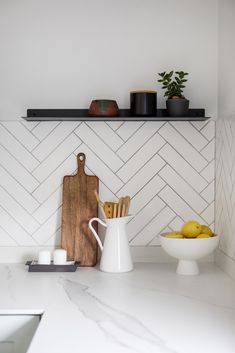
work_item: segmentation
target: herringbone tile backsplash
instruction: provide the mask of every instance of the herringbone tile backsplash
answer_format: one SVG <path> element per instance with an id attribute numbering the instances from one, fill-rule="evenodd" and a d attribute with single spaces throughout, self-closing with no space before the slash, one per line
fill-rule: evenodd
<path id="1" fill-rule="evenodd" d="M 73 173 L 76 169 L 76 154 L 83 151 L 86 155 L 87 173 L 96 174 L 100 180 L 100 193 L 103 200 L 114 200 L 118 197 L 129 194 L 132 199 L 131 212 L 137 216 L 128 224 L 131 245 L 149 247 L 159 245 L 157 234 L 169 229 L 178 229 L 184 220 L 196 219 L 205 224 L 214 225 L 214 200 L 215 128 L 213 120 L 208 122 L 112 122 L 108 123 L 102 122 L 81 123 L 77 122 L 1 122 L 0 127 L 0 246 L 52 246 L 60 244 L 62 179 L 64 175 Z"/>
<path id="2" fill-rule="evenodd" d="M 217 137 L 216 141 L 217 145 L 217 153 L 216 184 L 216 232 L 221 235 L 220 242 L 220 249 L 231 259 L 235 260 L 235 183 L 235 129 L 234 116 L 229 119 L 219 119 L 217 123 Z"/>

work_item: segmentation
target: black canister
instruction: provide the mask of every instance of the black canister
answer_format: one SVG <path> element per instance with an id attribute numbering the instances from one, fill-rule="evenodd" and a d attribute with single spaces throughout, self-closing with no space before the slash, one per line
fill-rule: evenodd
<path id="1" fill-rule="evenodd" d="M 157 102 L 157 92 L 155 91 L 133 91 L 131 92 L 130 93 L 130 105 L 131 115 L 134 116 L 156 116 Z"/>

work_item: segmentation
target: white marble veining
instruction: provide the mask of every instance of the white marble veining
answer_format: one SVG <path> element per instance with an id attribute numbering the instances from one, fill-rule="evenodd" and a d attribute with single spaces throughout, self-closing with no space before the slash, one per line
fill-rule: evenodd
<path id="1" fill-rule="evenodd" d="M 43 313 L 43 317 L 29 349 L 28 353 L 63 353 L 71 351 L 88 353 L 93 352 L 132 353 L 222 353 L 235 353 L 235 283 L 213 264 L 202 264 L 200 276 L 191 277 L 175 275 L 175 264 L 143 264 L 136 264 L 133 272 L 115 275 L 104 273 L 94 268 L 79 268 L 76 273 L 28 273 L 23 265 L 0 265 L 0 272 L 1 287 L 0 294 L 0 313 Z"/>

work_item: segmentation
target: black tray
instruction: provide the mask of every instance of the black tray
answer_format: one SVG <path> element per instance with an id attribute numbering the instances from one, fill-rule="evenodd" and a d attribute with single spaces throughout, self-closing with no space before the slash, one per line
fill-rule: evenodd
<path id="1" fill-rule="evenodd" d="M 39 264 L 35 261 L 27 261 L 25 265 L 29 266 L 28 267 L 28 271 L 31 272 L 75 272 L 78 266 L 79 266 L 79 262 L 76 262 L 72 264 L 62 265 L 55 265 L 52 263 L 49 265 L 45 265 Z"/>

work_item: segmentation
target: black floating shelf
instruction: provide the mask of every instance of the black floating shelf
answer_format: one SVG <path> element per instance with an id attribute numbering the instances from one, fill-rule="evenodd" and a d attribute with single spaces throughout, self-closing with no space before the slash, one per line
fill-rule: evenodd
<path id="1" fill-rule="evenodd" d="M 205 117 L 205 109 L 189 109 L 187 116 L 179 117 L 171 117 L 167 115 L 167 109 L 157 109 L 155 116 L 142 117 L 142 116 L 135 117 L 131 116 L 129 109 L 120 109 L 120 117 L 88 117 L 88 109 L 27 109 L 27 116 L 22 118 L 28 121 L 204 121 L 209 119 L 209 117 Z"/>

